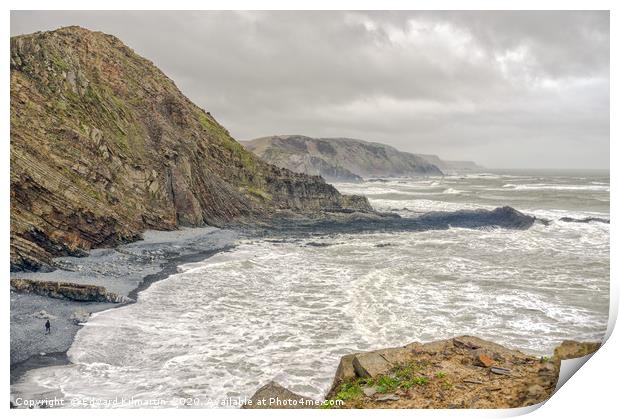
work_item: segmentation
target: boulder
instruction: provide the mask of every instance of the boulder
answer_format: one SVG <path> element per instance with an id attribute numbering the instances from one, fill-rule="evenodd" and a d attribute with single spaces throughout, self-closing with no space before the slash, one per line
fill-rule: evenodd
<path id="1" fill-rule="evenodd" d="M 344 381 L 355 378 L 356 376 L 355 370 L 352 363 L 354 358 L 358 354 L 347 354 L 349 355 L 344 355 L 341 359 L 335 374 L 334 379 L 327 395 L 331 395 L 334 390 Z"/>
<path id="2" fill-rule="evenodd" d="M 386 359 L 377 352 L 369 352 L 358 354 L 354 357 L 352 364 L 355 371 L 356 375 L 362 378 L 373 378 L 388 373 L 392 366 Z"/>
<path id="3" fill-rule="evenodd" d="M 310 398 L 295 393 L 287 389 L 275 382 L 271 381 L 256 391 L 247 403 L 241 406 L 242 409 L 305 409 L 318 407 L 321 403 Z"/>

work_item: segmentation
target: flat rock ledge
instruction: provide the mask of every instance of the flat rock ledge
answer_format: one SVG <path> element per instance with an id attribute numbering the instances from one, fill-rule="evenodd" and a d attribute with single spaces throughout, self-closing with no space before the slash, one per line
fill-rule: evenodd
<path id="1" fill-rule="evenodd" d="M 528 406 L 546 401 L 555 391 L 560 369 L 561 360 L 581 357 L 597 351 L 601 343 L 566 341 L 558 346 L 551 357 L 540 357 L 528 355 L 482 339 L 470 336 L 462 336 L 454 338 L 427 343 L 414 342 L 406 346 L 346 355 L 342 357 L 325 402 L 304 403 L 302 407 L 347 408 L 511 408 Z M 309 399 L 291 392 L 272 381 L 257 391 L 251 399 L 254 408 L 300 408 L 292 406 L 275 405 L 276 399 L 303 400 Z M 266 399 L 272 403 L 257 403 Z"/>
<path id="2" fill-rule="evenodd" d="M 133 301 L 127 297 L 107 291 L 105 287 L 101 286 L 51 281 L 42 281 L 18 278 L 13 278 L 10 280 L 11 290 L 15 292 L 33 294 L 59 299 L 83 302 L 101 302 L 124 303 Z"/>

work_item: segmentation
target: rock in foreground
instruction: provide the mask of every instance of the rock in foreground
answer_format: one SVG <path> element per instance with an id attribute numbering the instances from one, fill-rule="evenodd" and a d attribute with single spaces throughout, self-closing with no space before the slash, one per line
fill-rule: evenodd
<path id="1" fill-rule="evenodd" d="M 513 408 L 536 404 L 547 400 L 555 390 L 559 374 L 561 360 L 585 356 L 598 350 L 600 343 L 588 343 L 565 341 L 555 350 L 552 358 L 531 356 L 476 337 L 463 336 L 455 338 L 423 344 L 416 342 L 404 346 L 342 356 L 332 385 L 322 406 L 328 408 Z M 252 398 L 254 403 L 261 399 L 278 397 L 292 399 L 303 398 L 274 383 L 270 383 L 257 391 Z"/>
<path id="2" fill-rule="evenodd" d="M 272 381 L 256 391 L 256 392 L 247 403 L 242 406 L 243 409 L 304 409 L 317 407 L 320 403 L 307 397 L 296 394 L 276 383 Z"/>
<path id="3" fill-rule="evenodd" d="M 557 350 L 551 359 L 530 356 L 494 343 L 470 336 L 461 337 L 423 344 L 417 342 L 401 347 L 349 355 L 342 358 L 332 386 L 327 396 L 328 400 L 344 400 L 344 408 L 510 408 L 526 406 L 546 401 L 555 391 L 562 359 L 580 357 L 597 350 L 600 344 L 592 343 L 564 342 Z"/>

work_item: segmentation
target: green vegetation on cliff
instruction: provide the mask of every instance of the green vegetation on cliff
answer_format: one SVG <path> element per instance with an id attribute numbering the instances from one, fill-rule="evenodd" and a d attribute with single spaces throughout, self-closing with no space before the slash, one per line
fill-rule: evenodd
<path id="1" fill-rule="evenodd" d="M 282 211 L 310 214 L 325 208 L 341 207 L 356 201 L 359 209 L 370 210 L 368 202 L 348 199 L 318 177 L 298 174 L 267 164 L 246 150 L 209 114 L 195 105 L 181 93 L 172 81 L 149 61 L 139 56 L 113 36 L 76 27 L 11 37 L 11 269 L 36 269 L 48 263 L 53 256 L 82 254 L 93 247 L 110 246 L 139 238 L 144 229 L 173 229 L 181 225 L 221 225 L 247 222 L 272 216 Z"/>
<path id="2" fill-rule="evenodd" d="M 301 173 L 319 175 L 331 181 L 360 181 L 364 178 L 373 177 L 432 176 L 443 175 L 437 164 L 440 160 L 436 158 L 437 162 L 430 162 L 420 155 L 400 151 L 392 147 L 383 144 L 345 138 L 312 138 L 300 135 L 280 135 L 260 138 L 243 143 L 246 148 L 269 163 Z"/>

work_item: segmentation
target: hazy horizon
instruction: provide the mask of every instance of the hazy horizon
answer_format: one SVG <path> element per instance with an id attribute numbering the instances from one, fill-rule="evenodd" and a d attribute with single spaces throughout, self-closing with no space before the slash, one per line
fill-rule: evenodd
<path id="1" fill-rule="evenodd" d="M 315 137 L 346 137 L 387 144 L 405 152 L 437 155 L 446 160 L 471 160 L 489 169 L 609 170 L 609 12 L 516 11 L 498 12 L 207 12 L 148 11 L 130 12 L 104 11 L 11 11 L 11 35 L 15 35 L 76 25 L 112 34 L 163 70 L 191 100 L 214 115 L 239 141 L 288 132 Z"/>

